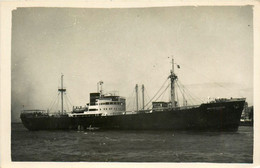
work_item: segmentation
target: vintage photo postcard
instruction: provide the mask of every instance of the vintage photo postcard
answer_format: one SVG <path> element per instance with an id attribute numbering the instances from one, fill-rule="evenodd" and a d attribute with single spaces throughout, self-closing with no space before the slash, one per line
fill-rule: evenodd
<path id="1" fill-rule="evenodd" d="M 198 167 L 259 167 L 259 99 L 259 28 L 260 8 L 259 1 L 244 1 L 208 2 L 204 1 L 190 2 L 130 1 L 126 2 L 118 1 L 91 2 L 93 1 L 59 2 L 15 1 L 11 2 L 1 2 L 1 164 L 2 168 L 15 167 L 84 167 L 88 166 L 99 167 Z"/>

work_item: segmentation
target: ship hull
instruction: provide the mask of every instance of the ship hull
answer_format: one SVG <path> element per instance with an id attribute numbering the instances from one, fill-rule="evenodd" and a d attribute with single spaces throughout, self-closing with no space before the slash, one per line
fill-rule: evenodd
<path id="1" fill-rule="evenodd" d="M 72 121 L 70 117 L 66 116 L 59 117 L 45 116 L 40 116 L 38 117 L 21 117 L 22 122 L 25 127 L 29 130 L 33 131 L 42 130 L 67 130 L 71 128 L 71 121 Z"/>
<path id="2" fill-rule="evenodd" d="M 45 116 L 43 117 L 20 117 L 25 127 L 30 130 L 72 130 L 94 128 L 104 129 L 129 130 L 178 130 L 219 131 L 235 131 L 239 128 L 240 119 L 244 104 L 244 101 L 232 101 L 230 102 L 224 102 L 203 104 L 199 106 L 195 107 L 187 108 L 181 108 L 158 110 L 146 111 L 135 114 L 130 114 L 106 116 L 94 116 L 68 117 L 70 116 L 56 117 Z"/>

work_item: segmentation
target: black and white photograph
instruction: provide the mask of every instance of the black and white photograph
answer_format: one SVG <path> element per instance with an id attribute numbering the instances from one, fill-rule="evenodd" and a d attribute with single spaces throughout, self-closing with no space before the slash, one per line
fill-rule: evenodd
<path id="1" fill-rule="evenodd" d="M 254 107 L 255 103 L 254 92 L 254 5 L 220 5 L 214 6 L 186 5 L 180 6 L 124 7 L 60 7 L 22 6 L 11 10 L 10 105 L 10 158 L 12 163 L 28 162 L 135 163 L 215 163 L 252 165 L 255 161 L 254 152 Z"/>

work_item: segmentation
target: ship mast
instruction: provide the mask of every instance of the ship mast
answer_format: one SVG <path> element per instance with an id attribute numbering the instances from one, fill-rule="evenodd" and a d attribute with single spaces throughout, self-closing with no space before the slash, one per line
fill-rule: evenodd
<path id="1" fill-rule="evenodd" d="M 171 83 L 171 106 L 172 108 L 176 107 L 175 98 L 175 81 L 177 78 L 177 77 L 174 72 L 174 60 L 172 57 L 172 63 L 171 61 L 172 65 L 172 69 L 170 73 L 171 73 L 169 77 L 168 78 L 170 79 Z"/>
<path id="2" fill-rule="evenodd" d="M 66 92 L 66 89 L 63 88 L 63 76 L 64 76 L 62 73 L 61 78 L 61 88 L 57 90 L 60 92 L 61 92 L 61 114 L 63 114 L 63 92 Z"/>
<path id="3" fill-rule="evenodd" d="M 138 85 L 137 83 L 135 88 L 136 92 L 136 109 L 138 112 Z"/>
<path id="4" fill-rule="evenodd" d="M 142 106 L 143 104 L 142 110 L 144 110 L 144 85 L 142 83 Z"/>

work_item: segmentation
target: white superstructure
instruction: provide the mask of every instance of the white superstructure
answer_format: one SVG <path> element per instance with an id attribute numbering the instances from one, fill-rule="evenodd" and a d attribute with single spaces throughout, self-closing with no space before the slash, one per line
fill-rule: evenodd
<path id="1" fill-rule="evenodd" d="M 126 110 L 126 102 L 125 98 L 119 96 L 111 95 L 102 95 L 99 93 L 90 93 L 90 103 L 88 103 L 84 109 L 84 111 L 77 113 L 71 113 L 70 116 L 76 116 L 91 115 L 106 116 L 111 115 L 115 115 L 124 114 Z"/>

